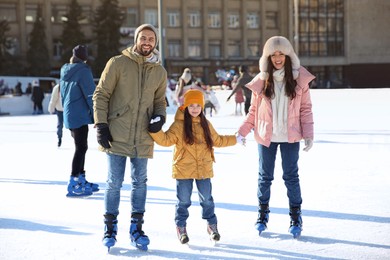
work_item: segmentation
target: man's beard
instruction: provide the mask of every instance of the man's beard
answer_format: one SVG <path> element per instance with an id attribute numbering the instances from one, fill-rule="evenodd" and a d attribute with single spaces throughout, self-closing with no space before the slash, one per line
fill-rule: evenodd
<path id="1" fill-rule="evenodd" d="M 136 51 L 136 52 L 143 56 L 147 57 L 148 56 L 152 53 L 155 48 L 153 48 L 149 50 L 143 50 L 142 47 L 142 45 L 139 49 L 137 46 Z"/>

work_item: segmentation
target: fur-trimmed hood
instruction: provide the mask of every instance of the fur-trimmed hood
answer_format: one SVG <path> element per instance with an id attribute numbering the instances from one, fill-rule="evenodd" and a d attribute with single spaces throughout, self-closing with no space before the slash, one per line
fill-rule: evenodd
<path id="1" fill-rule="evenodd" d="M 264 46 L 262 55 L 259 61 L 260 78 L 265 81 L 268 77 L 268 57 L 274 53 L 274 52 L 279 51 L 291 58 L 294 79 L 298 79 L 300 65 L 300 61 L 288 39 L 282 36 L 275 36 L 268 39 Z"/>

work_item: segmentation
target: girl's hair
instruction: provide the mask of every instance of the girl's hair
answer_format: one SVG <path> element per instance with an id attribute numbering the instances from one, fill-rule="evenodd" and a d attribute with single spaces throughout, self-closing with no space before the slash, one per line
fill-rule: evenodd
<path id="1" fill-rule="evenodd" d="M 285 66 L 284 64 L 285 74 L 286 94 L 289 98 L 293 99 L 297 96 L 296 95 L 295 89 L 297 84 L 293 77 L 292 66 L 291 58 L 290 57 L 286 55 L 285 58 Z M 274 89 L 274 83 L 273 76 L 274 68 L 271 59 L 271 54 L 268 58 L 268 63 L 269 65 L 267 69 L 268 74 L 268 78 L 265 83 L 265 86 L 263 90 L 264 95 L 269 98 L 273 98 L 275 94 Z"/>
<path id="2" fill-rule="evenodd" d="M 184 132 L 183 130 L 184 140 L 186 144 L 193 145 L 195 142 L 195 138 L 193 134 L 192 127 L 192 117 L 188 111 L 188 106 L 184 111 Z M 211 151 L 213 147 L 213 141 L 211 137 L 211 134 L 207 119 L 206 118 L 202 110 L 199 116 L 200 120 L 200 124 L 203 130 L 205 139 L 207 146 L 207 148 Z"/>

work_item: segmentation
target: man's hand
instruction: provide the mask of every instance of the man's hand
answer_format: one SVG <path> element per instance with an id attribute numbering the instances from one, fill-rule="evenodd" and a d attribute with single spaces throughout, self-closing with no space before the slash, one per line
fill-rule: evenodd
<path id="1" fill-rule="evenodd" d="M 153 115 L 151 119 L 148 127 L 148 131 L 152 133 L 156 133 L 160 131 L 161 130 L 163 125 L 165 122 L 165 117 L 162 115 Z"/>
<path id="2" fill-rule="evenodd" d="M 104 123 L 100 123 L 96 125 L 97 129 L 97 140 L 100 145 L 106 149 L 111 148 L 111 146 L 110 142 L 114 141 L 113 140 L 109 130 L 108 124 Z"/>

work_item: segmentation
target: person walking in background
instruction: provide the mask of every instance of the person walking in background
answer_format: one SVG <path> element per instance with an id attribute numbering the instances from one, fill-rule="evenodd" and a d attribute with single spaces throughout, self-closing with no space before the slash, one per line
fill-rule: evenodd
<path id="1" fill-rule="evenodd" d="M 57 146 L 60 147 L 62 143 L 63 129 L 63 110 L 62 101 L 61 97 L 59 84 L 57 84 L 53 87 L 51 97 L 48 107 L 48 110 L 50 114 L 56 114 L 57 118 L 57 133 L 58 141 Z"/>
<path id="2" fill-rule="evenodd" d="M 67 197 L 79 197 L 92 195 L 92 193 L 99 190 L 98 184 L 91 183 L 86 180 L 85 165 L 85 159 L 88 148 L 88 133 L 89 131 L 88 124 L 93 124 L 93 113 L 92 96 L 95 89 L 92 73 L 90 68 L 86 63 L 88 59 L 87 47 L 83 45 L 78 45 L 72 49 L 73 54 L 69 62 L 63 65 L 60 72 L 60 91 L 63 108 L 63 116 L 65 128 L 69 129 L 74 140 L 75 148 L 75 152 L 73 157 L 71 174 L 67 189 L 68 191 Z"/>
<path id="3" fill-rule="evenodd" d="M 204 112 L 205 117 L 207 114 L 207 109 L 209 109 L 209 114 L 211 118 L 213 115 L 213 111 L 217 114 L 220 108 L 220 106 L 217 98 L 215 94 L 215 93 L 211 87 L 212 86 L 207 85 L 205 90 L 203 91 L 202 89 L 202 91 L 204 94 L 205 99 Z"/>
<path id="4" fill-rule="evenodd" d="M 240 75 L 236 82 L 235 87 L 227 99 L 228 102 L 232 96 L 237 92 L 241 90 L 244 92 L 245 100 L 244 108 L 245 114 L 248 114 L 249 108 L 251 104 L 251 99 L 252 93 L 250 89 L 245 86 L 246 84 L 250 82 L 253 78 L 248 72 L 248 67 L 244 65 L 243 65 L 239 67 L 239 69 Z"/>
<path id="5" fill-rule="evenodd" d="M 33 102 L 33 113 L 34 115 L 39 114 L 43 114 L 43 107 L 42 103 L 44 98 L 44 94 L 43 91 L 40 86 L 38 80 L 34 80 L 32 84 L 32 92 L 31 99 Z"/>
<path id="6" fill-rule="evenodd" d="M 254 137 L 258 144 L 259 160 L 258 199 L 258 217 L 256 225 L 259 234 L 266 229 L 269 218 L 269 206 L 271 186 L 274 175 L 275 162 L 278 146 L 281 153 L 284 183 L 287 188 L 290 212 L 290 225 L 289 232 L 296 238 L 300 236 L 302 229 L 301 205 L 302 201 L 298 170 L 298 164 L 300 145 L 300 141 L 304 139 L 305 146 L 303 150 L 308 151 L 312 148 L 314 135 L 313 130 L 313 118 L 309 84 L 315 77 L 300 65 L 300 61 L 291 44 L 284 36 L 273 36 L 264 45 L 263 54 L 259 61 L 260 73 L 247 86 L 253 93 L 253 100 L 247 116 L 237 132 L 244 137 L 254 128 Z"/>
<path id="7" fill-rule="evenodd" d="M 32 84 L 30 81 L 27 85 L 26 89 L 25 94 L 31 94 L 32 92 Z"/>
<path id="8" fill-rule="evenodd" d="M 117 217 L 119 213 L 120 193 L 125 173 L 127 157 L 130 157 L 131 185 L 131 213 L 130 236 L 132 245 L 142 250 L 147 250 L 150 240 L 142 229 L 144 217 L 147 189 L 147 168 L 148 158 L 152 158 L 154 143 L 147 130 L 150 120 L 156 117 L 161 118 L 156 127 L 161 129 L 165 121 L 166 111 L 165 95 L 167 84 L 167 72 L 161 64 L 159 53 L 156 48 L 158 44 L 158 33 L 155 27 L 149 24 L 143 24 L 136 29 L 134 36 L 134 45 L 122 51 L 122 54 L 111 58 L 107 63 L 93 97 L 94 105 L 94 116 L 97 129 L 97 140 L 100 145 L 99 149 L 107 153 L 108 167 L 108 174 L 104 199 L 105 211 L 104 215 L 105 231 L 103 241 L 103 245 L 108 247 L 108 251 L 116 243 L 117 227 Z"/>
<path id="9" fill-rule="evenodd" d="M 239 89 L 234 92 L 236 106 L 235 107 L 235 111 L 234 115 L 242 115 L 242 104 L 245 101 L 243 92 L 242 88 Z M 237 84 L 239 76 L 237 75 L 236 74 L 233 78 L 231 85 L 232 85 L 234 91 L 237 87 Z M 230 99 L 230 96 L 227 98 Z"/>
<path id="10" fill-rule="evenodd" d="M 15 86 L 13 94 L 15 96 L 21 96 L 23 94 L 22 90 L 21 86 L 22 88 L 22 84 L 19 80 Z"/>
<path id="11" fill-rule="evenodd" d="M 179 106 L 183 105 L 184 95 L 188 90 L 192 89 L 196 89 L 204 91 L 204 90 L 192 75 L 191 71 L 189 68 L 185 68 L 183 72 L 183 73 L 179 79 L 175 93 L 176 93 L 176 97 L 178 105 Z"/>
<path id="12" fill-rule="evenodd" d="M 184 101 L 182 106 L 178 108 L 175 116 L 175 120 L 168 130 L 164 133 L 159 126 L 159 122 L 158 118 L 151 120 L 149 127 L 149 131 L 156 143 L 162 146 L 170 146 L 175 145 L 173 157 L 172 176 L 176 181 L 176 195 L 178 200 L 176 206 L 175 220 L 178 238 L 182 244 L 188 243 L 189 239 L 186 229 L 187 220 L 189 216 L 188 208 L 190 207 L 193 184 L 195 182 L 198 189 L 200 204 L 202 208 L 202 218 L 207 221 L 207 231 L 213 241 L 220 241 L 220 235 L 217 228 L 217 218 L 215 214 L 215 204 L 211 193 L 212 189 L 211 179 L 213 176 L 213 162 L 215 161 L 213 147 L 223 147 L 232 146 L 237 143 L 237 139 L 235 135 L 219 135 L 205 116 L 203 112 L 205 102 L 203 92 L 196 90 L 189 90 L 184 96 Z M 243 142 L 240 138 L 238 141 Z"/>

